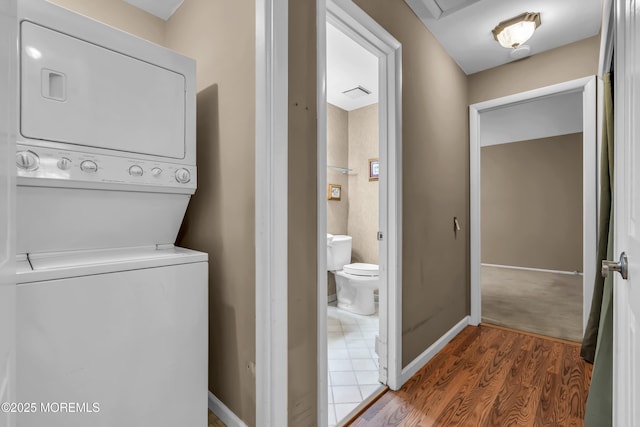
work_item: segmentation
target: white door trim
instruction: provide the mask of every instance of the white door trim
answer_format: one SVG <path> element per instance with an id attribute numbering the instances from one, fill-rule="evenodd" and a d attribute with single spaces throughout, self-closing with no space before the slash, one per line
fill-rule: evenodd
<path id="1" fill-rule="evenodd" d="M 326 0 L 317 0 L 316 6 L 317 20 L 317 38 L 316 42 L 317 52 L 317 216 L 317 321 L 317 349 L 318 353 L 317 362 L 317 426 L 323 427 L 328 425 L 328 331 L 327 308 L 328 304 L 327 239 L 327 206 L 325 196 L 327 185 L 326 167 L 327 163 L 327 143 L 326 68 L 327 57 L 326 52 L 326 27 L 327 11 Z"/>
<path id="2" fill-rule="evenodd" d="M 601 26 L 601 38 L 599 56 L 598 77 L 603 78 L 605 74 L 609 72 L 611 63 L 613 57 L 615 18 L 613 11 L 613 0 L 603 0 L 603 14 Z"/>
<path id="3" fill-rule="evenodd" d="M 379 58 L 379 80 L 381 89 L 379 95 L 379 110 L 380 206 L 387 206 L 386 210 L 380 213 L 381 231 L 384 237 L 381 245 L 380 260 L 381 268 L 386 268 L 387 286 L 381 286 L 379 307 L 381 335 L 389 337 L 381 350 L 387 354 L 387 382 L 390 388 L 397 389 L 401 386 L 401 249 L 402 189 L 401 170 L 402 154 L 401 99 L 402 51 L 400 43 L 353 2 L 346 0 L 319 0 L 318 23 L 318 136 L 318 320 L 318 354 L 326 354 L 327 342 L 327 320 L 326 222 L 327 218 L 325 192 L 327 183 L 326 174 L 326 152 L 327 148 L 326 119 L 326 21 L 330 22 Z M 327 390 L 326 386 L 327 370 L 326 362 L 321 361 L 318 365 L 318 425 L 326 425 Z M 386 327 L 386 334 L 381 330 Z"/>
<path id="4" fill-rule="evenodd" d="M 0 402 L 16 402 L 16 290 L 15 259 L 15 195 L 16 187 L 15 176 L 16 166 L 13 160 L 15 153 L 15 138 L 17 134 L 18 115 L 18 49 L 17 0 L 8 0 L 0 3 L 0 93 L 4 95 L 0 96 Z M 11 427 L 16 426 L 16 415 L 8 411 L 0 412 L 0 426 Z"/>
<path id="5" fill-rule="evenodd" d="M 534 99 L 566 93 L 581 92 L 583 109 L 583 331 L 588 319 L 593 291 L 593 286 L 596 272 L 597 228 L 596 216 L 597 208 L 597 193 L 596 180 L 597 174 L 596 145 L 596 77 L 587 77 L 475 104 L 469 106 L 470 122 L 470 258 L 471 282 L 471 325 L 478 325 L 481 321 L 481 275 L 480 271 L 481 261 L 480 208 L 481 204 L 480 191 L 481 186 L 480 157 L 481 114 L 488 111 L 530 101 Z"/>
<path id="6" fill-rule="evenodd" d="M 287 309 L 288 207 L 288 0 L 256 0 L 256 96 L 255 211 L 256 301 L 256 421 L 258 426 L 271 427 L 286 427 L 288 419 L 288 323 Z"/>

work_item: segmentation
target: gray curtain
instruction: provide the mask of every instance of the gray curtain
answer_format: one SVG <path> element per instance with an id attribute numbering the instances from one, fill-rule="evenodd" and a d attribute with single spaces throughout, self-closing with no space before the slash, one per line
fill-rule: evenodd
<path id="1" fill-rule="evenodd" d="M 612 391 L 613 359 L 613 280 L 612 275 L 605 279 L 599 274 L 601 260 L 606 259 L 613 260 L 613 207 L 612 203 L 613 187 L 613 155 L 614 151 L 613 128 L 614 124 L 612 74 L 608 73 L 604 78 L 604 110 L 601 161 L 601 196 L 598 253 L 598 272 L 595 282 L 593 299 L 589 318 L 582 344 L 581 355 L 584 359 L 594 364 L 591 384 L 587 401 L 584 427 L 603 427 L 612 425 Z"/>

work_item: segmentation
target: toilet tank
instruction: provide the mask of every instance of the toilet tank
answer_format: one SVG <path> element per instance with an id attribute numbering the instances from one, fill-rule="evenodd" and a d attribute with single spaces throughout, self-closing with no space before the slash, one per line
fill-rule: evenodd
<path id="1" fill-rule="evenodd" d="M 332 239 L 328 238 L 327 249 L 327 267 L 328 271 L 337 271 L 342 270 L 343 266 L 351 263 L 352 237 L 347 235 L 334 235 Z"/>

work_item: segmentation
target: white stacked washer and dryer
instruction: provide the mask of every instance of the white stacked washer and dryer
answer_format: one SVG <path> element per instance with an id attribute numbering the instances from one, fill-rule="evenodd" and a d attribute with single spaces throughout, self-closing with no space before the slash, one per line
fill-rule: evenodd
<path id="1" fill-rule="evenodd" d="M 18 427 L 81 427 L 205 426 L 207 414 L 208 282 L 207 254 L 173 246 L 188 203 L 196 188 L 195 109 L 195 61 L 42 0 L 19 0 L 20 109 L 16 159 L 17 171 L 17 402 L 23 405 L 17 420 Z"/>

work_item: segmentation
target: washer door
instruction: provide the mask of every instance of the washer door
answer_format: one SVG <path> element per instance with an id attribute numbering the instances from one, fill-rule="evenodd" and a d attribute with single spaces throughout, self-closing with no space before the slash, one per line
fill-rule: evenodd
<path id="1" fill-rule="evenodd" d="M 208 324 L 207 301 L 207 262 L 194 263 L 21 284 L 17 288 L 17 401 L 38 403 L 36 413 L 19 413 L 17 425 L 23 427 L 131 427 L 150 426 L 165 427 L 206 425 L 207 393 L 207 334 Z M 73 402 L 75 413 L 61 408 L 59 404 Z M 42 408 L 41 403 L 50 405 Z"/>

